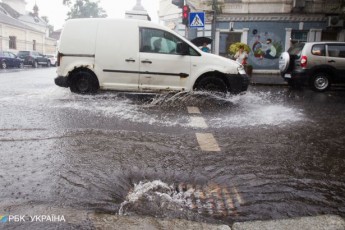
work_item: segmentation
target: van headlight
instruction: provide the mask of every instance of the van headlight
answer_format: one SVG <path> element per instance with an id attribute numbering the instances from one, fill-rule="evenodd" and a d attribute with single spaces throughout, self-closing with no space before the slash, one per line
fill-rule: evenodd
<path id="1" fill-rule="evenodd" d="M 244 71 L 244 67 L 245 66 L 241 65 L 237 68 L 239 74 L 244 75 L 242 74 L 246 74 L 245 69 Z"/>

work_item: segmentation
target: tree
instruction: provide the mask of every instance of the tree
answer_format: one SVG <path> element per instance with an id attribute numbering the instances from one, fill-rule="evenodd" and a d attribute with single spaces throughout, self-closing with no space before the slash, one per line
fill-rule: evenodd
<path id="1" fill-rule="evenodd" d="M 63 4 L 69 6 L 71 10 L 67 13 L 68 19 L 77 18 L 103 18 L 107 17 L 107 15 L 104 9 L 98 6 L 99 2 L 100 1 L 93 2 L 89 0 L 75 0 L 73 5 L 71 0 L 63 0 Z"/>

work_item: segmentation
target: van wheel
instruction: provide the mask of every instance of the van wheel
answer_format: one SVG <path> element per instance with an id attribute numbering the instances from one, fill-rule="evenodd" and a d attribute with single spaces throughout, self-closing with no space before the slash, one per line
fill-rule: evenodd
<path id="1" fill-rule="evenodd" d="M 97 93 L 99 86 L 98 81 L 95 75 L 85 70 L 80 70 L 73 73 L 72 72 L 71 78 L 71 82 L 70 89 L 73 93 L 84 94 L 93 94 Z"/>
<path id="2" fill-rule="evenodd" d="M 331 84 L 330 80 L 330 76 L 328 74 L 324 73 L 319 73 L 313 76 L 310 84 L 312 89 L 317 92 L 323 92 L 329 89 L 329 88 Z"/>
<path id="3" fill-rule="evenodd" d="M 201 79 L 196 88 L 197 90 L 204 91 L 219 93 L 226 94 L 228 90 L 227 91 L 227 87 L 225 83 L 222 79 L 212 76 L 208 76 L 202 79 Z"/>

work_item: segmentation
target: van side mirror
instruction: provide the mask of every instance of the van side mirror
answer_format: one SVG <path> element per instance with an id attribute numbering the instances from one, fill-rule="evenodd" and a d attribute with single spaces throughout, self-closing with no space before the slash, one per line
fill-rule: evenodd
<path id="1" fill-rule="evenodd" d="M 188 55 L 189 53 L 189 48 L 188 44 L 187 44 L 183 42 L 178 42 L 177 44 L 176 51 L 178 54 L 183 55 Z"/>

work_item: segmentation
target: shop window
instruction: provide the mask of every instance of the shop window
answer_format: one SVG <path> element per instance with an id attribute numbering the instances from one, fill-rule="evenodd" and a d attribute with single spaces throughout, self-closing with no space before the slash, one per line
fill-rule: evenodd
<path id="1" fill-rule="evenodd" d="M 9 48 L 12 49 L 16 49 L 17 45 L 16 47 L 16 37 L 14 36 L 9 36 Z"/>

